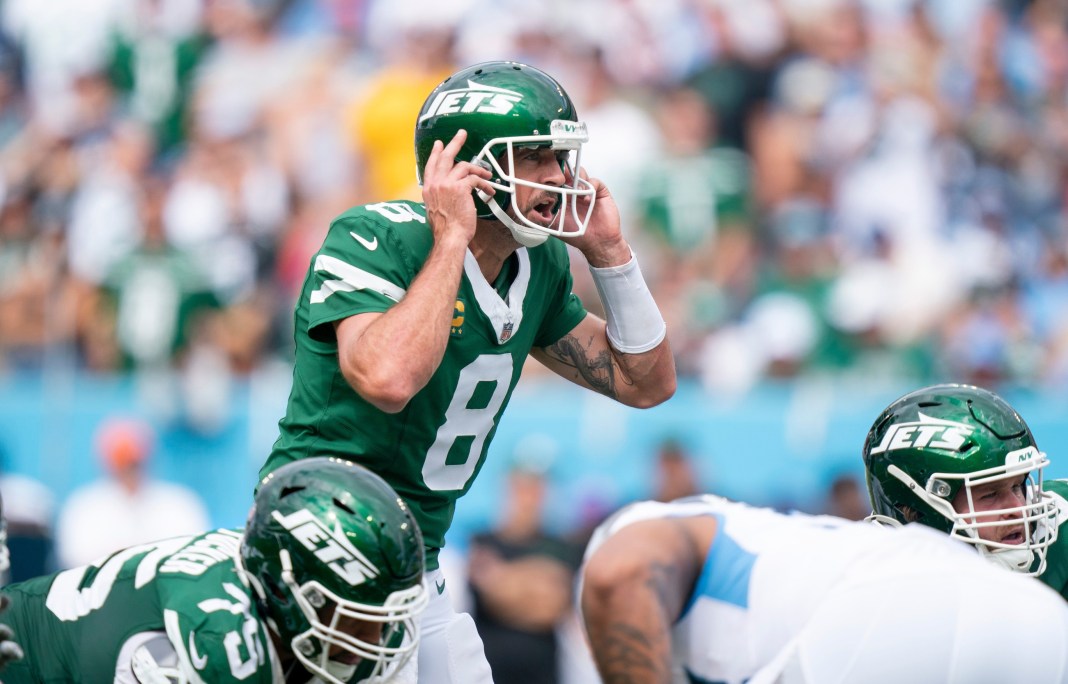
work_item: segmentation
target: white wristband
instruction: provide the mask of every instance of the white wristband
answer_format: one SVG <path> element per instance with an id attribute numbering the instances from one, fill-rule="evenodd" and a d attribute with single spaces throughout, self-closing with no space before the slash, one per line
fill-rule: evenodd
<path id="1" fill-rule="evenodd" d="M 633 354 L 646 352 L 659 345 L 666 335 L 666 324 L 642 276 L 636 257 L 632 252 L 631 260 L 624 265 L 601 268 L 590 267 L 590 271 L 606 314 L 608 339 L 611 346 L 623 353 Z"/>

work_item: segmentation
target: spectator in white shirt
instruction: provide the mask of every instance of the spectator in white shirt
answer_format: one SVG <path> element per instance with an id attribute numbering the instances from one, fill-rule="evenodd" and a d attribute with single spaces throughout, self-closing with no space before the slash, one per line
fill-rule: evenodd
<path id="1" fill-rule="evenodd" d="M 57 553 L 59 565 L 65 568 L 91 563 L 118 549 L 163 538 L 202 532 L 210 527 L 209 515 L 200 497 L 185 486 L 156 480 L 149 476 L 147 470 L 154 447 L 154 434 L 149 426 L 140 421 L 124 419 L 109 419 L 102 424 L 97 433 L 96 448 L 108 473 L 105 477 L 76 489 L 62 506 L 57 523 Z"/>

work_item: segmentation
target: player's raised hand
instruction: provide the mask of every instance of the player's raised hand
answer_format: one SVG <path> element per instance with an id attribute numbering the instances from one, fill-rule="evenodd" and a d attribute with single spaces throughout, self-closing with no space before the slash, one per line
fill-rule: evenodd
<path id="1" fill-rule="evenodd" d="M 473 191 L 480 190 L 492 196 L 494 190 L 487 180 L 492 176 L 490 171 L 468 161 L 457 161 L 456 157 L 467 138 L 467 132 L 461 128 L 447 145 L 435 140 L 424 170 L 422 194 L 430 224 L 436 240 L 455 234 L 468 242 L 474 236 L 477 219 Z"/>
<path id="2" fill-rule="evenodd" d="M 581 251 L 592 266 L 601 267 L 621 265 L 627 263 L 631 258 L 630 249 L 622 235 L 620 215 L 615 201 L 606 185 L 599 179 L 589 177 L 585 169 L 579 169 L 580 177 L 590 182 L 596 190 L 593 210 L 584 235 L 577 238 L 562 238 L 568 243 Z M 587 197 L 576 198 L 576 208 L 578 216 L 585 216 L 591 199 Z M 564 218 L 566 230 L 576 230 L 570 208 Z M 565 169 L 566 183 L 570 185 L 574 181 L 569 169 Z"/>

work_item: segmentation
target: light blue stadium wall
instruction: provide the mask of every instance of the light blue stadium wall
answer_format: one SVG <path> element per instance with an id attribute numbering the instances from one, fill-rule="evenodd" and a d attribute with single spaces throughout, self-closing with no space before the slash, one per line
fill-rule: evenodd
<path id="1" fill-rule="evenodd" d="M 745 397 L 731 400 L 710 397 L 697 386 L 684 384 L 669 403 L 647 411 L 637 411 L 555 381 L 522 380 L 498 432 L 482 474 L 460 507 L 450 540 L 461 546 L 469 532 L 492 521 L 501 503 L 500 491 L 513 448 L 528 434 L 541 433 L 551 436 L 560 448 L 553 469 L 551 525 L 560 529 L 575 526 L 586 507 L 612 505 L 648 494 L 652 455 L 659 440 L 671 435 L 685 442 L 698 464 L 703 486 L 708 490 L 760 504 L 792 504 L 804 508 L 818 507 L 831 478 L 843 471 L 860 472 L 859 447 L 874 415 L 908 387 L 867 387 L 815 381 L 763 387 Z M 0 383 L 0 441 L 7 469 L 40 479 L 60 497 L 101 473 L 93 448 L 94 428 L 108 415 L 140 415 L 154 422 L 161 433 L 154 474 L 191 485 L 206 499 L 216 525 L 242 524 L 258 469 L 275 436 L 276 424 L 288 393 L 289 375 L 280 372 L 234 386 L 221 432 L 208 439 L 152 413 L 139 385 L 128 379 L 81 377 L 61 382 L 45 382 L 40 376 L 7 379 Z M 1068 477 L 1068 396 L 1005 391 L 1005 395 L 1029 421 L 1038 441 L 1054 460 L 1049 476 Z"/>

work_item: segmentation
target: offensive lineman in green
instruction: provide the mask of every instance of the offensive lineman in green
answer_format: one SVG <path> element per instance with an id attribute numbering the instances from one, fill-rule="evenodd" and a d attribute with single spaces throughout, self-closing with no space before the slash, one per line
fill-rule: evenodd
<path id="1" fill-rule="evenodd" d="M 382 479 L 360 466 L 334 458 L 312 458 L 305 467 L 282 467 L 261 484 L 246 529 L 216 529 L 194 537 L 174 538 L 121 550 L 96 563 L 11 585 L 1 591 L 11 602 L 0 621 L 13 629 L 26 654 L 22 661 L 10 664 L 3 673 L 4 683 L 43 682 L 189 683 L 384 682 L 405 666 L 418 645 L 418 616 L 427 604 L 422 537 L 408 507 Z"/>
<path id="2" fill-rule="evenodd" d="M 1038 450 L 1033 435 L 1021 416 L 999 396 L 980 387 L 943 383 L 908 393 L 888 406 L 875 421 L 865 441 L 863 453 L 875 521 L 895 525 L 917 522 L 937 529 L 974 546 L 984 557 L 1013 571 L 1033 575 L 1068 599 L 1068 532 L 1061 534 L 1061 528 L 1068 519 L 1068 480 L 1042 480 L 1043 469 L 1050 462 L 1045 453 Z"/>
<path id="3" fill-rule="evenodd" d="M 562 86 L 541 70 L 513 62 L 487 62 L 458 71 L 430 93 L 415 122 L 416 162 L 424 202 L 394 201 L 354 207 L 333 221 L 320 251 L 313 257 L 295 312 L 296 354 L 292 389 L 278 439 L 260 474 L 324 450 L 348 456 L 383 476 L 411 506 L 426 538 L 428 577 L 435 587 L 424 620 L 418 667 L 433 682 L 471 684 L 492 681 L 482 646 L 470 616 L 453 611 L 437 559 L 458 498 L 468 490 L 481 467 L 500 418 L 529 354 L 566 379 L 630 406 L 646 408 L 667 400 L 676 391 L 675 369 L 664 322 L 622 232 L 617 207 L 603 182 L 587 176 L 579 164 L 587 130 Z M 567 245 L 584 254 L 608 320 L 589 314 L 573 293 Z"/>

